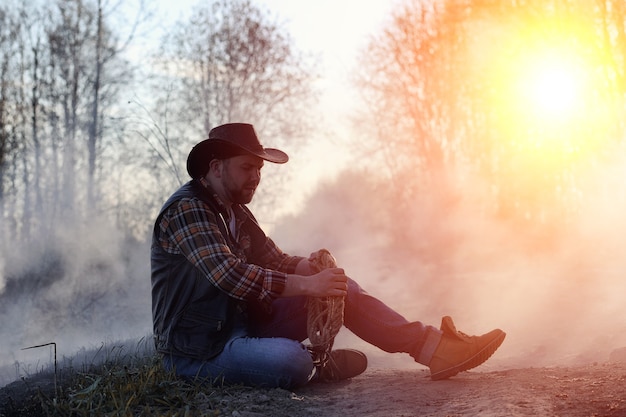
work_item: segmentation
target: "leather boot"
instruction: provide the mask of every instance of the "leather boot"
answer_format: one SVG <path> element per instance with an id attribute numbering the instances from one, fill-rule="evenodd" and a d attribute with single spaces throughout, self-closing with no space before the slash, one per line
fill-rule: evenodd
<path id="1" fill-rule="evenodd" d="M 331 352 L 327 361 L 317 369 L 317 372 L 312 381 L 315 382 L 334 382 L 352 378 L 364 372 L 367 367 L 367 357 L 360 351 L 353 349 L 338 349 Z"/>
<path id="2" fill-rule="evenodd" d="M 443 333 L 441 340 L 428 365 L 430 369 L 432 380 L 438 380 L 445 379 L 478 366 L 487 360 L 498 348 L 502 343 L 506 334 L 501 329 L 496 329 L 480 336 L 469 336 L 456 330 L 455 326 L 452 320 L 449 316 L 445 316 L 442 320 L 441 329 Z"/>

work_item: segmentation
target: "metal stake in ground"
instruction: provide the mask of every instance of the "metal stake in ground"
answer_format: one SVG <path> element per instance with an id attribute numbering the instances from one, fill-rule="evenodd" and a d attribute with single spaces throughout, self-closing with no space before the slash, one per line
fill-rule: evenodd
<path id="1" fill-rule="evenodd" d="M 33 346 L 23 348 L 20 350 L 25 350 L 44 347 L 47 346 L 53 345 L 54 349 L 54 381 L 55 399 L 58 395 L 57 386 L 57 347 L 55 342 L 51 342 L 49 343 Z"/>

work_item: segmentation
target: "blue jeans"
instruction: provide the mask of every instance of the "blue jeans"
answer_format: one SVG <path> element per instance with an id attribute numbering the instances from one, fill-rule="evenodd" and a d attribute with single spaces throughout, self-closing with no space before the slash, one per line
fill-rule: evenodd
<path id="1" fill-rule="evenodd" d="M 277 298 L 274 302 L 272 314 L 262 320 L 251 320 L 247 328 L 242 326 L 236 329 L 223 351 L 213 359 L 205 361 L 165 355 L 163 362 L 166 369 L 174 369 L 177 375 L 189 378 L 212 378 L 223 382 L 268 387 L 278 387 L 288 389 L 303 385 L 311 379 L 314 367 L 311 355 L 302 343 L 307 337 L 307 320 L 306 297 Z M 387 352 L 402 352 L 410 354 L 418 362 L 427 364 L 439 341 L 441 332 L 431 326 L 426 326 L 419 321 L 411 322 L 362 289 L 355 281 L 349 280 L 348 293 L 345 300 L 344 325 L 361 339 Z"/>

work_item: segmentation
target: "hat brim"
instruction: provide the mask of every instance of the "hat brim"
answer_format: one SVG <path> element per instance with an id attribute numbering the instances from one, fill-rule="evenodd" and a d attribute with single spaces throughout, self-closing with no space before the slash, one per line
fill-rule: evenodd
<path id="1" fill-rule="evenodd" d="M 218 146 L 226 145 L 227 146 L 234 147 L 240 150 L 244 153 L 259 157 L 270 162 L 281 164 L 288 162 L 289 158 L 287 154 L 279 149 L 271 148 L 250 149 L 239 145 L 229 141 L 216 138 L 208 139 L 200 143 L 205 143 L 205 150 L 209 152 L 213 145 Z"/>
<path id="2" fill-rule="evenodd" d="M 269 162 L 280 164 L 288 162 L 289 158 L 286 153 L 278 149 L 272 148 L 248 149 L 225 140 L 213 138 L 204 140 L 193 147 L 188 156 L 187 161 L 187 171 L 192 178 L 198 178 L 207 172 L 201 172 L 208 162 L 205 158 L 210 158 L 216 148 L 227 146 L 235 148 L 239 151 L 232 156 L 246 154 L 258 157 Z"/>
<path id="3" fill-rule="evenodd" d="M 258 154 L 256 153 L 250 153 L 272 163 L 283 164 L 288 162 L 289 158 L 287 154 L 280 150 L 273 148 L 264 148 L 263 152 Z"/>

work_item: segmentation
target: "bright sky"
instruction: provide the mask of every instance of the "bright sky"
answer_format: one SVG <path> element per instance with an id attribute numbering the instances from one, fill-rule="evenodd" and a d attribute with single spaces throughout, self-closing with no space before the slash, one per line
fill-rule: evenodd
<path id="1" fill-rule="evenodd" d="M 599 133 L 603 124 L 610 124 L 600 118 L 602 112 L 598 109 L 599 117 L 590 117 L 589 107 L 601 109 L 603 106 L 591 106 L 591 84 L 594 65 L 584 62 L 579 51 L 568 48 L 570 35 L 575 32 L 582 43 L 586 39 L 584 27 L 575 19 L 568 25 L 562 24 L 564 34 L 555 34 L 549 39 L 541 35 L 546 22 L 539 21 L 521 31 L 507 24 L 492 24 L 496 34 L 484 27 L 477 31 L 480 49 L 473 55 L 485 65 L 489 78 L 502 84 L 489 107 L 502 113 L 501 122 L 504 136 L 521 135 L 528 138 L 529 162 L 537 157 L 536 144 L 542 144 L 539 157 L 554 160 L 551 164 L 561 169 L 557 157 L 572 149 L 579 151 L 590 146 L 586 133 L 592 129 Z M 290 165 L 297 174 L 291 198 L 302 201 L 321 179 L 331 177 L 351 163 L 349 156 L 353 154 L 346 144 L 358 133 L 351 130 L 350 121 L 359 99 L 351 80 L 358 63 L 357 58 L 365 49 L 371 36 L 379 34 L 390 18 L 393 7 L 402 4 L 402 0 L 319 0 L 315 2 L 288 0 L 254 0 L 263 9 L 268 9 L 271 15 L 284 25 L 284 29 L 291 35 L 298 50 L 312 53 L 320 58 L 322 78 L 317 86 L 322 95 L 318 111 L 322 114 L 313 114 L 314 120 L 319 120 L 320 128 L 310 132 L 308 149 L 285 149 L 290 155 Z M 170 23 L 187 16 L 198 0 L 179 0 L 175 2 L 161 0 L 158 6 L 165 22 Z M 514 58 L 498 49 L 503 47 L 508 51 L 518 51 Z"/>
<path id="2" fill-rule="evenodd" d="M 298 1 L 288 0 L 258 0 L 285 21 L 287 29 L 293 37 L 297 48 L 321 56 L 321 69 L 323 78 L 318 86 L 322 92 L 321 107 L 324 121 L 336 132 L 337 138 L 315 137 L 314 131 L 311 149 L 304 155 L 293 155 L 293 162 L 304 169 L 298 170 L 301 174 L 298 182 L 307 187 L 313 186 L 319 179 L 334 173 L 345 166 L 350 151 L 341 147 L 341 142 L 351 134 L 348 120 L 353 109 L 356 94 L 350 80 L 351 74 L 357 66 L 357 57 L 367 44 L 368 38 L 379 31 L 383 23 L 389 16 L 393 2 L 388 0 L 339 0 Z"/>

